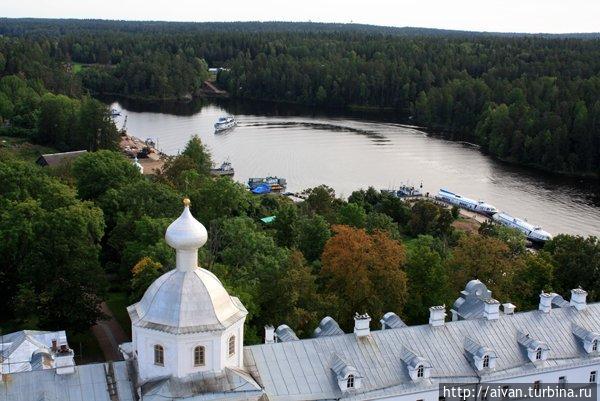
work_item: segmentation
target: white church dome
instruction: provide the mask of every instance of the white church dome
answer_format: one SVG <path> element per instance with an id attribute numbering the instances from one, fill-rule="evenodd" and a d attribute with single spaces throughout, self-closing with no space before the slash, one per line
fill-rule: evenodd
<path id="1" fill-rule="evenodd" d="M 207 231 L 205 227 L 193 217 L 189 209 L 189 200 L 185 198 L 184 203 L 185 207 L 183 212 L 180 217 L 171 223 L 167 229 L 165 236 L 166 242 L 172 247 L 178 250 L 193 250 L 202 247 L 207 241 Z"/>
<path id="2" fill-rule="evenodd" d="M 177 334 L 221 330 L 225 329 L 246 316 L 247 311 L 238 299 L 230 296 L 217 277 L 206 269 L 199 268 L 197 264 L 198 248 L 207 242 L 207 232 L 204 226 L 193 217 L 189 209 L 189 200 L 186 199 L 183 214 L 168 227 L 165 237 L 168 244 L 177 250 L 177 268 L 164 274 L 152 283 L 138 303 L 128 308 L 132 323 L 136 326 L 149 328 Z"/>
<path id="3" fill-rule="evenodd" d="M 246 310 L 238 299 L 230 296 L 216 276 L 207 270 L 199 268 L 188 271 L 175 269 L 166 273 L 157 279 L 148 289 L 139 303 L 135 305 L 138 321 L 134 323 L 141 326 L 178 334 L 208 331 L 222 330 L 232 325 L 247 314 Z"/>

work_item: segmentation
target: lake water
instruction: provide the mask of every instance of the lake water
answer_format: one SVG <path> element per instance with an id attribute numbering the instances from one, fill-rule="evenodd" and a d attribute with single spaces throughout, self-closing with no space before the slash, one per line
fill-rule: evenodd
<path id="1" fill-rule="evenodd" d="M 430 136 L 417 128 L 388 121 L 372 121 L 359 116 L 320 115 L 314 111 L 292 110 L 285 106 L 259 106 L 255 104 L 209 103 L 203 102 L 190 105 L 138 105 L 120 100 L 110 106 L 123 111 L 115 120 L 119 128 L 127 115 L 127 133 L 143 139 L 150 137 L 158 139 L 157 147 L 167 154 L 177 154 L 193 134 L 197 134 L 210 150 L 216 163 L 229 159 L 235 169 L 235 180 L 245 183 L 249 177 L 277 176 L 287 178 L 288 191 L 297 191 L 323 184 L 333 187 L 338 195 L 346 197 L 354 190 L 373 186 L 378 189 L 394 188 L 403 183 L 418 185 L 422 182 L 425 191 L 435 194 L 442 187 L 471 198 L 482 199 L 517 217 L 525 218 L 554 234 L 563 233 L 600 236 L 600 200 L 598 184 L 577 179 L 559 178 L 499 162 L 482 153 L 477 147 Z M 226 133 L 214 134 L 213 124 L 219 117 L 230 113 L 235 115 L 239 123 L 238 127 Z"/>

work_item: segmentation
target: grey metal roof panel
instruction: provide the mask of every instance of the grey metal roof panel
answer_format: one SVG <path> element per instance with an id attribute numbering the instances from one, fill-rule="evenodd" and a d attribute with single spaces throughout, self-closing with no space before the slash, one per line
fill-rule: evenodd
<path id="1" fill-rule="evenodd" d="M 590 342 L 599 337 L 600 337 L 600 334 L 587 329 L 579 325 L 575 324 L 573 324 L 572 329 L 573 334 L 577 336 L 580 340 L 584 341 L 588 341 Z"/>
<path id="2" fill-rule="evenodd" d="M 105 363 L 75 366 L 75 372 L 71 374 L 57 375 L 54 369 L 39 370 L 12 374 L 7 380 L 0 382 L 0 401 L 30 401 L 34 400 L 79 401 L 110 401 L 106 382 Z M 112 363 L 116 368 L 115 376 L 121 401 L 133 401 L 134 397 L 131 384 L 124 366 L 125 361 Z"/>
<path id="3" fill-rule="evenodd" d="M 256 398 L 263 394 L 261 388 L 247 372 L 233 368 L 225 368 L 224 373 L 204 372 L 194 374 L 184 379 L 170 378 L 165 378 L 150 382 L 145 383 L 142 387 L 142 394 L 145 401 L 172 399 L 201 400 L 217 399 L 224 399 L 223 395 L 226 394 L 225 399 L 233 399 L 242 398 L 250 396 Z"/>
<path id="4" fill-rule="evenodd" d="M 381 322 L 387 329 L 396 328 L 400 328 L 408 326 L 401 320 L 401 319 L 398 315 L 393 312 L 388 312 L 382 317 Z"/>
<path id="5" fill-rule="evenodd" d="M 280 325 L 280 327 L 279 325 L 275 331 L 278 341 L 283 342 L 295 341 L 299 340 L 299 339 L 293 330 L 288 326 L 284 324 Z"/>
<path id="6" fill-rule="evenodd" d="M 532 337 L 529 333 L 518 331 L 517 334 L 517 340 L 520 344 L 526 348 L 533 350 L 540 348 L 545 350 L 549 350 L 550 348 L 546 342 L 538 340 Z"/>
<path id="7" fill-rule="evenodd" d="M 325 316 L 327 317 L 323 318 L 314 332 L 314 337 L 336 336 L 345 334 L 341 329 L 338 323 L 330 316 Z"/>
<path id="8" fill-rule="evenodd" d="M 552 298 L 551 303 L 552 307 L 557 308 L 569 307 L 570 306 L 570 302 L 565 300 L 563 297 L 558 294 L 554 293 L 554 297 Z"/>
<path id="9" fill-rule="evenodd" d="M 490 321 L 482 319 L 455 321 L 436 328 L 426 325 L 374 331 L 367 338 L 358 338 L 353 334 L 314 338 L 286 343 L 267 344 L 244 347 L 247 360 L 253 361 L 253 375 L 262 383 L 271 401 L 287 400 L 289 389 L 293 388 L 294 395 L 289 399 L 315 400 L 340 398 L 340 392 L 331 370 L 333 355 L 337 355 L 361 373 L 363 386 L 350 399 L 369 399 L 375 394 L 385 394 L 390 395 L 422 391 L 423 386 L 436 386 L 439 381 L 471 381 L 480 375 L 491 378 L 525 375 L 542 370 L 550 370 L 574 364 L 600 363 L 600 356 L 586 354 L 579 345 L 580 340 L 572 333 L 572 323 L 590 330 L 600 330 L 600 304 L 588 304 L 586 309 L 579 311 L 572 307 L 552 309 L 549 314 L 538 311 L 520 312 L 513 315 L 502 315 L 499 320 Z M 481 345 L 492 349 L 496 357 L 495 369 L 483 373 L 475 371 L 465 351 L 465 342 L 467 338 Z M 410 380 L 402 359 L 406 347 L 415 355 L 431 363 L 433 380 L 417 383 Z M 518 340 L 518 334 L 529 333 L 531 338 L 550 347 L 548 359 L 539 363 L 531 363 Z M 277 363 L 286 360 L 285 364 Z M 304 381 L 309 385 L 303 386 Z"/>

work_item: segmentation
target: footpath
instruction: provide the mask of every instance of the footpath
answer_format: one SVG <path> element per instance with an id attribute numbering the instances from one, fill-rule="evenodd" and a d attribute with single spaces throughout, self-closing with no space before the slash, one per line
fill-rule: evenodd
<path id="1" fill-rule="evenodd" d="M 124 360 L 118 348 L 119 344 L 130 341 L 123 329 L 119 324 L 104 301 L 101 305 L 102 312 L 109 318 L 99 321 L 92 327 L 92 331 L 98 342 L 106 360 L 107 361 L 113 361 Z"/>

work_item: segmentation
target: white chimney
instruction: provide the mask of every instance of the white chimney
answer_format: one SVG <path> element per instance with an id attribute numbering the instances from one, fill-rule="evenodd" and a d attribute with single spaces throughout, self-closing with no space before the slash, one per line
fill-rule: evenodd
<path id="1" fill-rule="evenodd" d="M 63 374 L 71 374 L 75 372 L 74 352 L 64 343 L 54 354 L 54 359 L 56 371 L 56 374 L 62 375 Z"/>
<path id="2" fill-rule="evenodd" d="M 483 315 L 484 319 L 489 320 L 498 320 L 499 318 L 499 311 L 500 305 L 499 301 L 496 300 L 492 298 L 484 300 L 484 313 Z"/>
<path id="3" fill-rule="evenodd" d="M 512 315 L 515 313 L 515 309 L 516 307 L 514 304 L 510 303 L 506 303 L 502 304 L 504 314 L 507 315 Z"/>
<path id="4" fill-rule="evenodd" d="M 551 302 L 555 295 L 554 293 L 545 293 L 543 290 L 540 294 L 539 310 L 543 312 L 544 313 L 550 313 L 550 312 L 552 308 Z"/>
<path id="5" fill-rule="evenodd" d="M 585 309 L 586 307 L 586 298 L 588 293 L 580 287 L 579 288 L 573 289 L 571 290 L 571 294 L 570 305 L 574 307 L 579 311 Z"/>
<path id="6" fill-rule="evenodd" d="M 266 325 L 264 328 L 265 336 L 264 343 L 266 344 L 270 344 L 275 342 L 275 331 L 274 327 L 270 325 Z"/>
<path id="7" fill-rule="evenodd" d="M 367 336 L 370 334 L 370 325 L 371 317 L 366 313 L 360 316 L 357 312 L 354 317 L 355 324 L 354 327 L 354 332 L 355 336 L 359 338 Z"/>
<path id="8" fill-rule="evenodd" d="M 445 305 L 441 306 L 433 306 L 429 308 L 430 314 L 429 323 L 431 327 L 443 326 L 445 322 L 446 313 L 445 310 Z"/>

